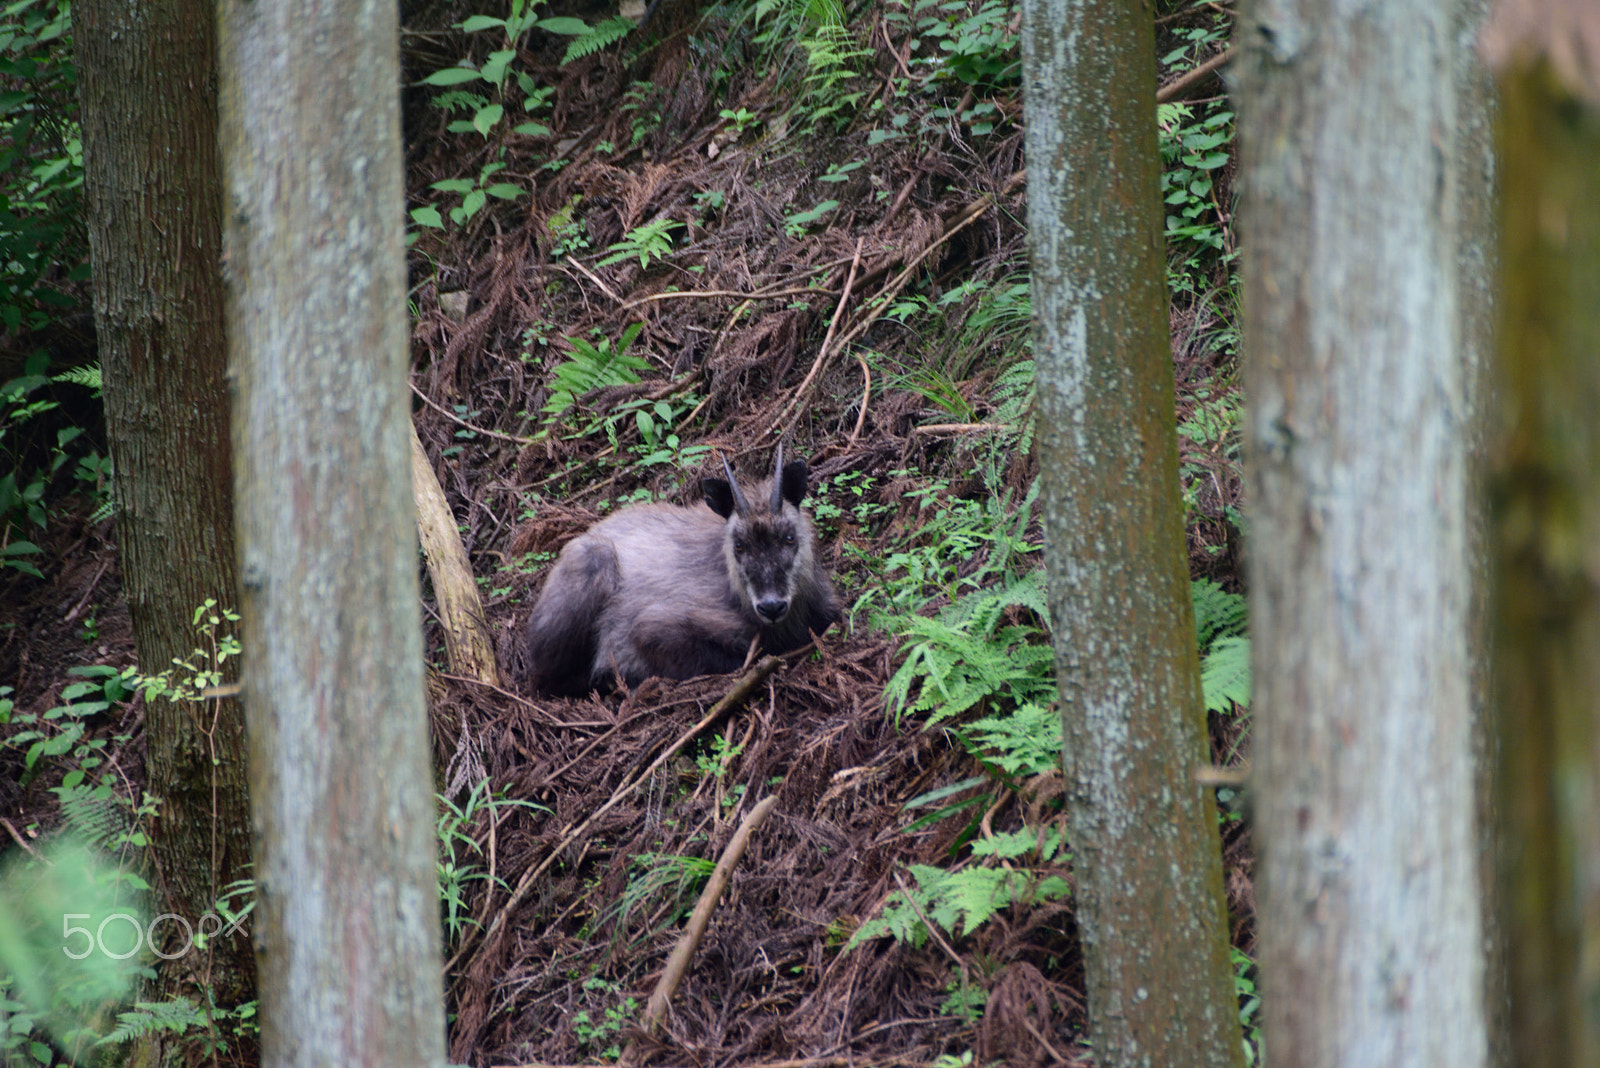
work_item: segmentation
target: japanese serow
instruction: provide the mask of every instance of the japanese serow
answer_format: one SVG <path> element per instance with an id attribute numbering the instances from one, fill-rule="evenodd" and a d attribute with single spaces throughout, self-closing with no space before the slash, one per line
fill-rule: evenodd
<path id="1" fill-rule="evenodd" d="M 763 650 L 777 654 L 799 647 L 840 618 L 840 601 L 817 555 L 815 532 L 799 506 L 807 490 L 807 464 L 801 459 L 784 465 L 779 445 L 769 493 L 742 488 L 724 459 L 727 479 L 703 478 L 704 504 L 691 507 L 651 504 L 630 506 L 594 526 L 563 548 L 527 624 L 527 648 L 533 689 L 549 694 L 571 695 L 609 689 L 618 678 L 631 687 L 652 676 L 677 679 L 736 670 L 744 663 L 752 638 L 759 633 Z"/>

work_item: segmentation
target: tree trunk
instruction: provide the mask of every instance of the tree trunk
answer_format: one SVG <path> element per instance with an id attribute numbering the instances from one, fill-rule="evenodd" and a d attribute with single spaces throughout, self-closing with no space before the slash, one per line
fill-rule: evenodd
<path id="1" fill-rule="evenodd" d="M 1022 11 L 1030 227 L 1046 551 L 1065 732 L 1064 754 L 1080 928 L 1086 957 L 1091 1034 L 1099 1065 L 1240 1065 L 1242 1046 L 1229 953 L 1216 808 L 1192 776 L 1207 756 L 1179 485 L 1156 132 L 1153 24 L 1148 6 L 1075 0 L 1027 0 Z"/>
<path id="2" fill-rule="evenodd" d="M 1488 1043 L 1488 1064 L 1500 1068 L 1511 1063 L 1504 941 L 1498 916 L 1495 783 L 1497 764 L 1492 673 L 1489 543 L 1484 477 L 1487 470 L 1489 413 L 1495 409 L 1492 381 L 1498 264 L 1497 173 L 1493 127 L 1496 109 L 1495 80 L 1474 46 L 1466 44 L 1458 49 L 1456 169 L 1459 183 L 1459 230 L 1456 255 L 1459 272 L 1460 350 L 1466 375 L 1464 398 L 1469 466 L 1467 517 L 1469 584 L 1468 618 L 1471 727 L 1480 923 L 1484 932 L 1484 1029 Z M 1488 18 L 1489 0 L 1460 0 L 1455 12 L 1458 21 L 1453 31 L 1458 42 L 1475 42 Z"/>
<path id="3" fill-rule="evenodd" d="M 80 86 L 95 308 L 117 511 L 117 537 L 135 644 L 143 671 L 157 673 L 195 649 L 194 610 L 209 597 L 231 609 L 236 603 L 232 481 L 220 251 L 221 185 L 216 138 L 214 7 L 205 0 L 77 0 L 73 13 Z M 247 874 L 250 850 L 242 713 L 236 700 L 212 702 L 201 708 L 154 700 L 146 711 L 148 789 L 162 801 L 150 829 L 165 909 L 197 926 L 227 885 Z M 254 967 L 247 938 L 211 941 L 207 956 L 185 953 L 176 965 L 189 976 L 206 975 L 220 1003 L 232 1004 L 252 996 Z"/>
<path id="4" fill-rule="evenodd" d="M 257 923 L 264 1064 L 439 1065 L 445 1056 L 432 794 L 423 690 L 415 514 L 411 496 L 397 10 L 392 0 L 223 0 L 219 13 L 231 369 L 237 385 L 235 447 L 252 788 L 259 834 Z"/>
<path id="5" fill-rule="evenodd" d="M 1258 905 L 1266 1035 L 1273 1064 L 1471 1066 L 1484 1064 L 1482 919 L 1478 895 L 1469 650 L 1465 366 L 1461 348 L 1456 83 L 1459 19 L 1437 0 L 1392 0 L 1354 12 L 1334 0 L 1287 0 L 1259 7 L 1241 33 L 1249 48 L 1243 74 L 1248 222 L 1245 293 L 1252 505 L 1251 616 L 1254 650 Z"/>
<path id="6" fill-rule="evenodd" d="M 1587 2 L 1501 5 L 1484 42 L 1501 79 L 1499 136 L 1503 195 L 1499 374 L 1502 408 L 1491 479 L 1496 577 L 1495 668 L 1501 729 L 1502 909 L 1511 1001 L 1509 1044 L 1519 1065 L 1586 1066 L 1600 1063 L 1600 980 L 1595 947 L 1600 944 L 1600 635 L 1600 353 L 1600 201 L 1595 194 L 1600 165 L 1600 72 L 1591 65 L 1600 37 L 1600 10 Z M 1587 71 L 1574 63 L 1586 34 L 1591 62 Z"/>

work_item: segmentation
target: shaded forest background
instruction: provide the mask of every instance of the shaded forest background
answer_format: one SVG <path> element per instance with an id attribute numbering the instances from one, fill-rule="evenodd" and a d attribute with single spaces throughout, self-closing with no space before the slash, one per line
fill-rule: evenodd
<path id="1" fill-rule="evenodd" d="M 1082 964 L 1072 922 L 1070 857 L 1060 831 L 1060 746 L 1033 516 L 1032 383 L 1016 5 L 987 0 L 698 6 L 661 0 L 638 30 L 606 10 L 411 3 L 403 11 L 415 425 L 462 531 L 508 690 L 449 676 L 436 617 L 426 619 L 440 823 L 451 1059 L 472 1064 L 612 1060 L 626 1041 L 705 875 L 743 816 L 765 795 L 780 801 L 737 872 L 661 1035 L 641 1051 L 665 1063 L 743 1064 L 801 1058 L 921 1063 L 966 1055 L 1020 1065 L 1084 1059 Z M 74 819 L 54 794 L 75 765 L 29 756 L 39 721 L 76 724 L 117 770 L 123 798 L 141 799 L 140 705 L 98 671 L 132 663 L 93 373 L 94 352 L 74 209 L 71 115 L 12 130 L 11 201 L 39 206 L 8 224 L 34 241 L 36 270 L 3 294 L 0 518 L 8 531 L 0 576 L 0 671 L 13 743 L 0 752 L 0 814 L 18 842 Z M 646 684 L 633 693 L 586 701 L 531 700 L 514 689 L 523 672 L 518 635 L 545 566 L 565 540 L 629 500 L 694 501 L 699 478 L 727 459 L 748 478 L 765 474 L 778 439 L 811 463 L 811 508 L 850 612 L 846 623 L 762 681 L 738 709 L 692 731 L 729 687 L 727 678 Z M 1166 3 L 1158 13 L 1172 329 L 1184 497 L 1217 763 L 1238 764 L 1247 732 L 1242 646 L 1231 105 L 1214 70 L 1232 25 L 1225 5 Z M 32 4 L 16 17 L 43 19 L 6 46 L 19 92 L 71 91 L 64 5 Z M 1228 813 L 1223 834 L 1245 1022 L 1253 1024 L 1251 867 L 1247 831 Z M 230 1017 L 225 1060 L 250 1064 L 254 1049 L 245 1017 Z"/>

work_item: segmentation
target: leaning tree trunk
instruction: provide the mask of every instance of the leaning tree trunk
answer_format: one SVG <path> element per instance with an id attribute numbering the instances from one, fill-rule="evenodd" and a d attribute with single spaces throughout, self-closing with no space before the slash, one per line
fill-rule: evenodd
<path id="1" fill-rule="evenodd" d="M 1156 125 L 1153 27 L 1148 6 L 1082 0 L 1026 0 L 1022 13 L 1030 230 L 1046 550 L 1064 726 L 1064 753 L 1078 920 L 1086 956 L 1091 1036 L 1099 1065 L 1238 1065 L 1243 1054 L 1229 953 L 1216 808 L 1193 774 L 1208 759 L 1179 485 Z"/>
<path id="2" fill-rule="evenodd" d="M 397 10 L 394 0 L 224 0 L 219 7 L 222 141 L 228 196 L 226 219 L 231 365 L 238 389 L 235 442 L 252 793 L 260 836 L 257 872 L 263 1064 L 440 1065 L 444 1056 L 440 939 L 410 457 Z"/>
<path id="3" fill-rule="evenodd" d="M 78 0 L 72 11 L 80 84 L 95 305 L 123 579 L 139 661 L 145 672 L 158 673 L 195 649 L 194 610 L 210 597 L 229 609 L 236 605 L 233 499 L 221 274 L 221 182 L 216 138 L 215 23 L 209 0 Z M 166 910 L 197 926 L 226 886 L 248 873 L 250 836 L 241 709 L 232 699 L 197 707 L 152 700 L 146 714 L 148 790 L 162 801 L 150 829 Z M 244 1000 L 253 994 L 253 955 L 246 937 L 212 940 L 205 954 L 183 953 L 167 965 L 169 980 L 204 975 L 222 1005 Z M 169 923 L 166 933 L 180 936 L 183 927 Z"/>
<path id="4" fill-rule="evenodd" d="M 1591 2 L 1524 2 L 1498 5 L 1484 44 L 1499 72 L 1501 97 L 1499 136 L 1503 197 L 1499 375 L 1503 415 L 1493 457 L 1496 677 L 1501 725 L 1502 911 L 1511 1000 L 1510 1046 L 1515 1064 L 1572 1067 L 1600 1064 L 1600 625 L 1600 196 L 1600 9 Z"/>
<path id="5" fill-rule="evenodd" d="M 1468 605 L 1466 373 L 1460 338 L 1456 17 L 1436 0 L 1388 0 L 1353 11 L 1335 0 L 1286 0 L 1258 6 L 1241 32 L 1248 46 L 1241 105 L 1247 181 L 1245 287 L 1252 541 L 1250 578 L 1255 690 L 1258 895 L 1265 1032 L 1272 1062 L 1311 1066 L 1484 1064 L 1482 919 L 1477 888 Z"/>

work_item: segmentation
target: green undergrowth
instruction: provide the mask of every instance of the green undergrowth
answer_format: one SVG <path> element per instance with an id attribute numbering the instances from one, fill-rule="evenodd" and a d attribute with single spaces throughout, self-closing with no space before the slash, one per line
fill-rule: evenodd
<path id="1" fill-rule="evenodd" d="M 1029 805 L 1046 781 L 1060 778 L 1062 736 L 1040 536 L 1032 517 L 1039 483 L 1020 493 L 1004 490 L 1003 473 L 1024 427 L 1013 416 L 957 464 L 978 476 L 983 489 L 967 497 L 953 492 L 951 481 L 908 470 L 891 471 L 888 486 L 852 473 L 837 475 L 822 485 L 813 512 L 834 535 L 876 535 L 872 543 L 847 542 L 847 550 L 874 581 L 851 584 L 853 626 L 884 630 L 900 642 L 899 666 L 885 688 L 886 710 L 901 727 L 943 731 L 975 760 L 982 773 L 919 795 L 904 805 L 907 834 L 951 818 L 963 822 L 945 865 L 910 865 L 878 915 L 857 927 L 846 948 L 884 937 L 921 947 L 934 933 L 949 941 L 967 938 L 1004 910 L 1046 903 L 1071 892 L 1064 874 L 1071 855 L 1057 804 Z M 1249 643 L 1244 599 L 1203 577 L 1191 583 L 1205 707 L 1213 714 L 1242 715 L 1250 702 Z M 948 398 L 939 408 L 973 425 L 1002 406 L 963 388 L 935 389 L 925 374 L 926 396 Z M 945 1009 L 970 1019 L 982 1012 L 982 993 L 961 973 Z M 1017 796 L 1017 812 L 1040 812 L 1008 830 L 990 829 L 983 816 L 997 811 L 1008 794 Z"/>
<path id="2" fill-rule="evenodd" d="M 0 686 L 0 745 L 21 757 L 23 786 L 40 777 L 57 803 L 60 825 L 50 829 L 37 820 L 21 828 L 38 848 L 8 851 L 0 864 L 0 1064 L 98 1064 L 107 1048 L 156 1035 L 206 1062 L 229 1057 L 258 1039 L 257 1004 L 217 1005 L 210 988 L 160 1001 L 135 1000 L 139 986 L 154 983 L 161 965 L 164 924 L 183 924 L 187 935 L 180 952 L 203 951 L 213 939 L 246 937 L 256 894 L 249 878 L 223 888 L 210 910 L 192 925 L 172 914 L 155 915 L 161 903 L 154 886 L 148 827 L 160 814 L 161 800 L 134 787 L 111 758 L 131 741 L 129 702 L 159 698 L 200 707 L 208 689 L 223 684 L 227 664 L 241 652 L 232 632 L 239 616 L 209 600 L 194 613 L 196 644 L 191 654 L 155 676 L 99 664 L 70 668 L 57 705 L 39 714 L 17 709 L 11 686 Z M 508 799 L 485 781 L 468 787 L 459 803 L 440 794 L 436 827 L 440 918 L 447 950 L 482 920 L 466 911 L 470 887 L 489 879 L 481 829 L 508 807 L 541 808 L 531 802 Z M 510 892 L 504 881 L 495 876 L 496 890 Z"/>

